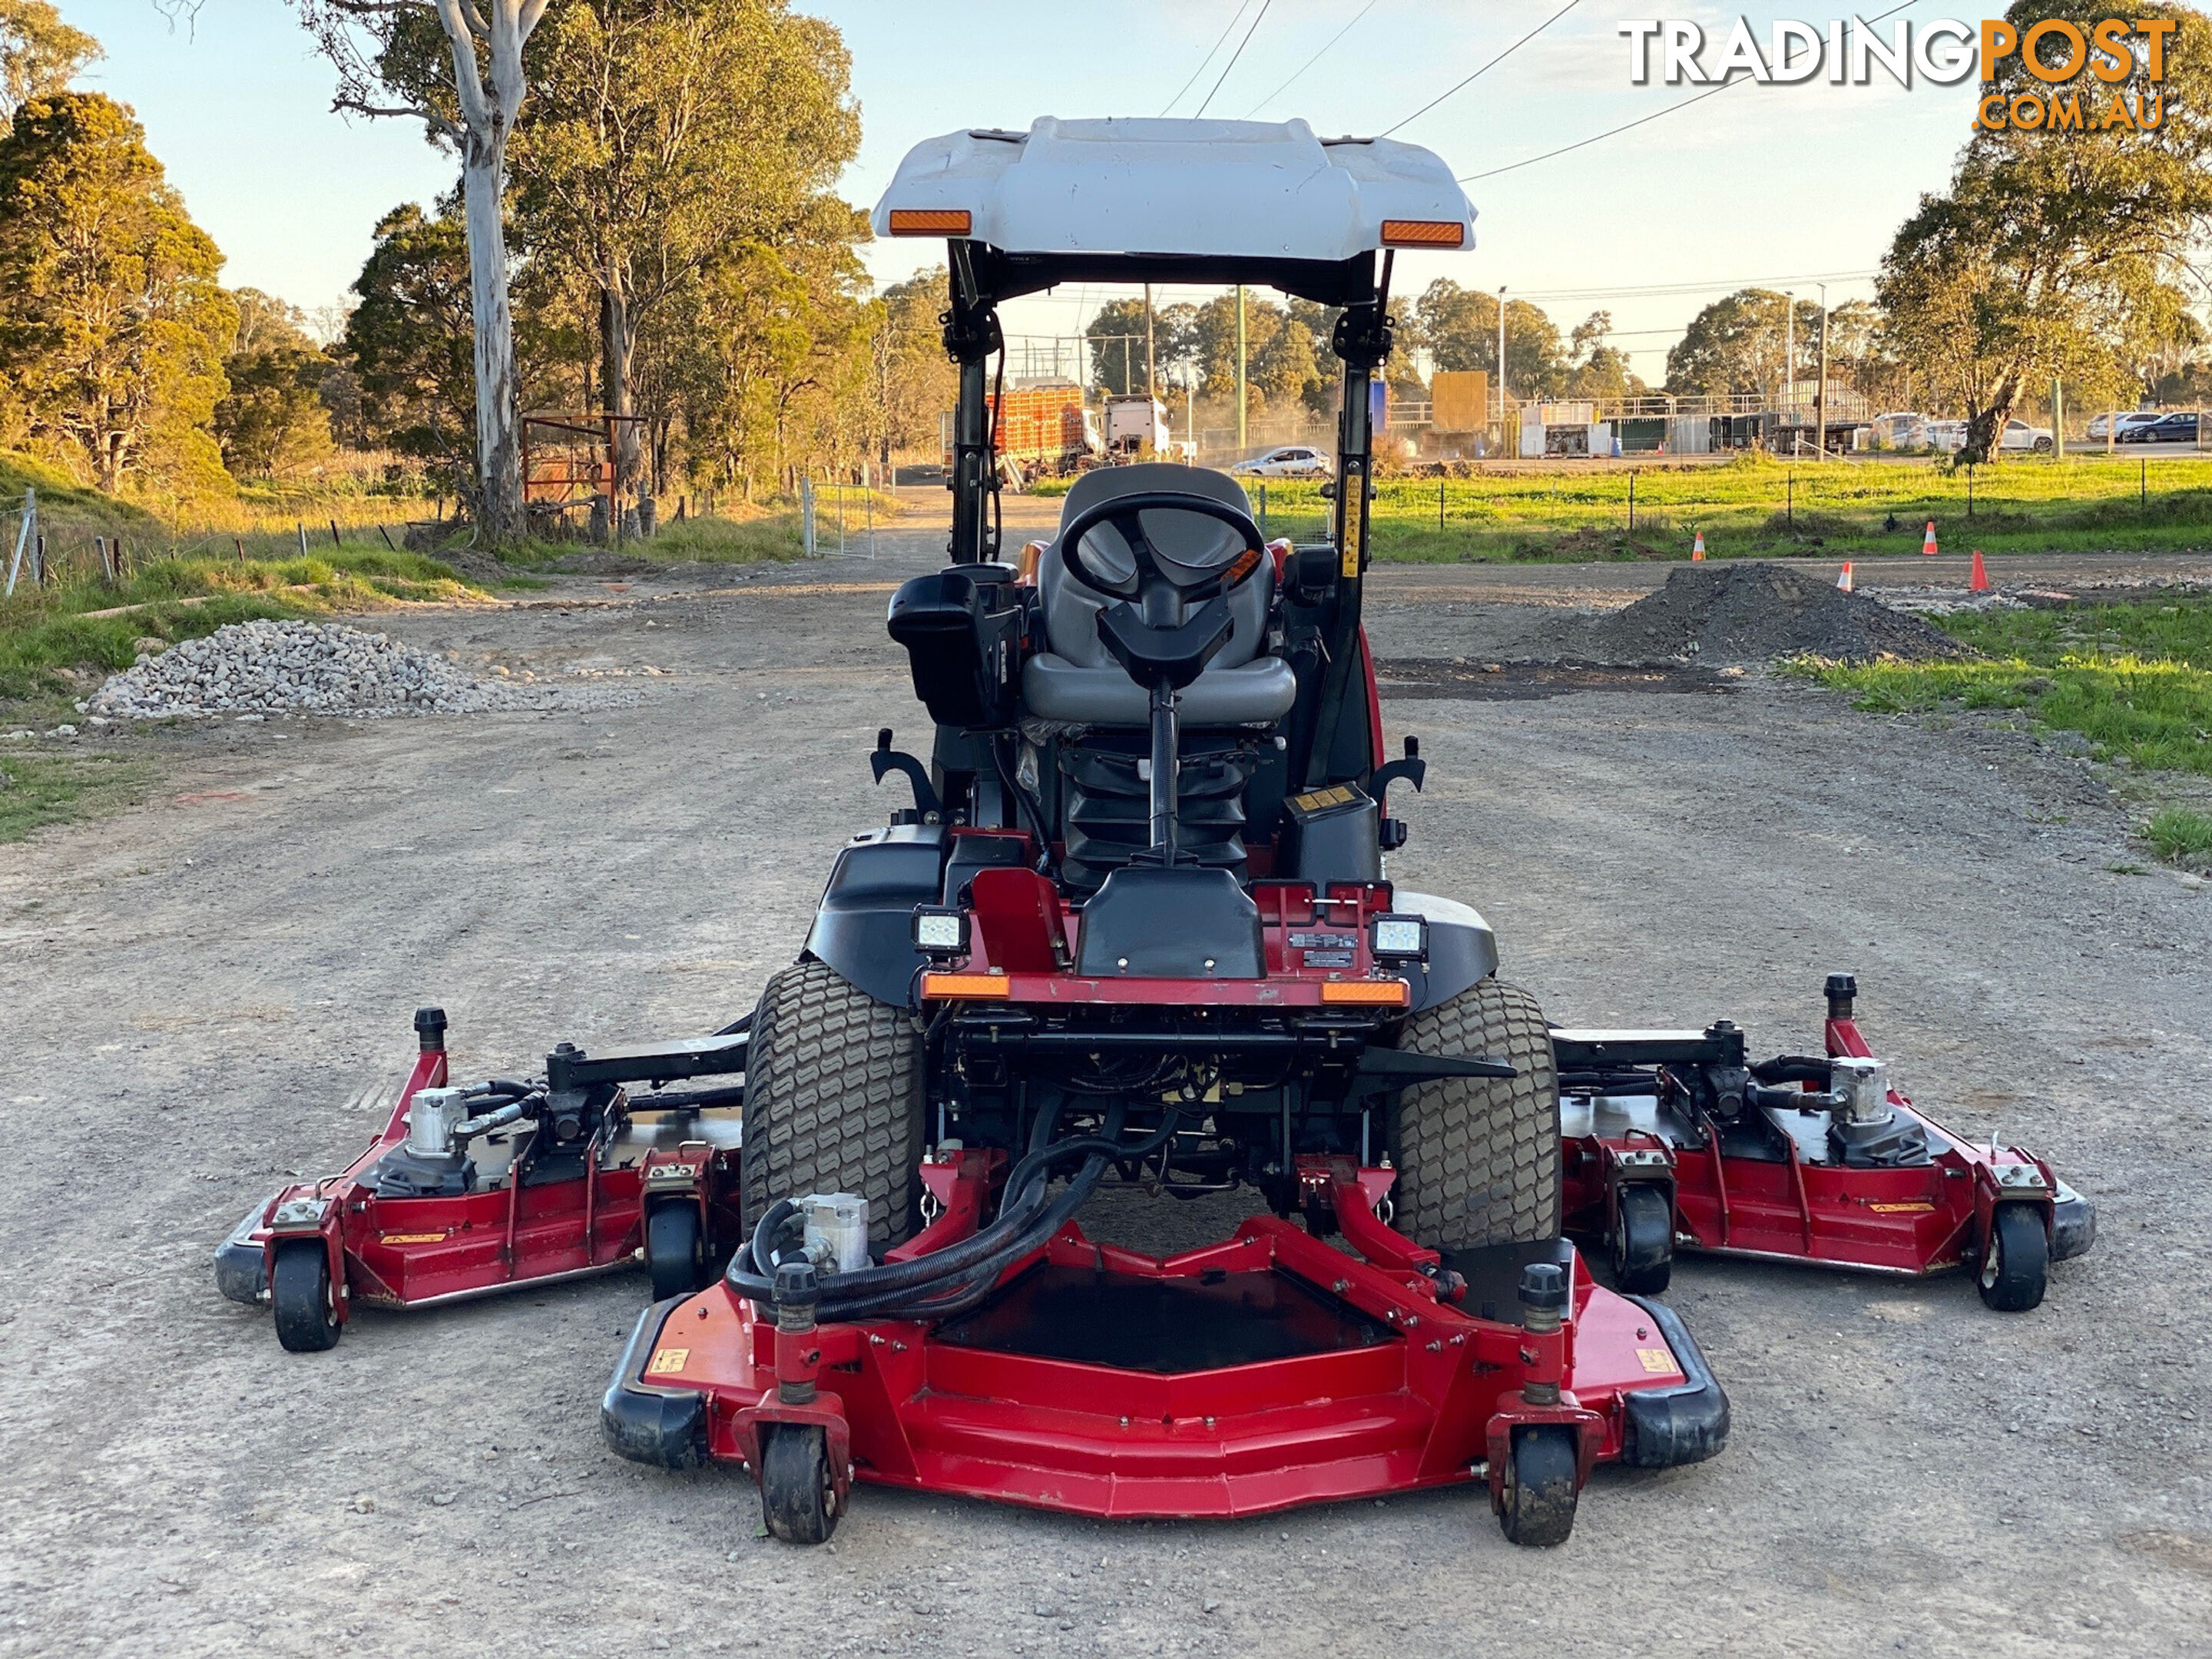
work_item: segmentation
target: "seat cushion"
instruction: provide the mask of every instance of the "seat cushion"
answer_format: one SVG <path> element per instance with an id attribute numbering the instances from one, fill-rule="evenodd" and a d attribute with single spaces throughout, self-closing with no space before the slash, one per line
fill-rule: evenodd
<path id="1" fill-rule="evenodd" d="M 1074 725 L 1145 727 L 1150 718 L 1148 693 L 1118 666 L 1087 667 L 1049 651 L 1031 657 L 1023 667 L 1024 711 L 1037 719 Z M 1271 724 L 1287 714 L 1297 699 L 1297 679 L 1289 664 L 1280 658 L 1267 657 L 1234 667 L 1209 667 L 1179 694 L 1181 723 L 1192 728 Z"/>

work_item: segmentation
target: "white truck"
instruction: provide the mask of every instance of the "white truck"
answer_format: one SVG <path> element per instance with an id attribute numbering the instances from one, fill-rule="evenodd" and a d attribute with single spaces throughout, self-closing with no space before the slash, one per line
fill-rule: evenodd
<path id="1" fill-rule="evenodd" d="M 1164 404 L 1143 393 L 1109 395 L 1104 401 L 1104 438 L 1109 452 L 1130 456 L 1147 448 L 1156 456 L 1165 456 L 1171 452 L 1171 439 Z"/>

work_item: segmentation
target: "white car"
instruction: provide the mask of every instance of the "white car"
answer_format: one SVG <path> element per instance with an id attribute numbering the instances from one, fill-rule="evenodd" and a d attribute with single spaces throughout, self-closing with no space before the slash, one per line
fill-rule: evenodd
<path id="1" fill-rule="evenodd" d="M 2115 416 L 2101 414 L 2093 418 L 2087 425 L 2086 435 L 2092 440 L 2104 440 L 2109 434 L 2115 438 L 2137 428 L 2154 423 L 2160 418 L 2160 411 L 2153 410 L 2123 411 Z"/>
<path id="2" fill-rule="evenodd" d="M 1290 446 L 1273 449 L 1260 455 L 1232 465 L 1228 470 L 1234 476 L 1260 477 L 1331 477 L 1334 473 L 1334 458 L 1325 452 L 1307 446 Z"/>
<path id="3" fill-rule="evenodd" d="M 1927 422 L 1925 416 L 1913 412 L 1893 412 L 1877 416 L 1871 423 L 1877 440 L 1888 447 L 1901 449 L 1925 447 Z"/>
<path id="4" fill-rule="evenodd" d="M 1966 441 L 1967 422 L 1960 420 L 1933 420 L 1924 423 L 1924 442 L 1926 447 L 1939 453 L 1954 453 L 1962 447 Z"/>
<path id="5" fill-rule="evenodd" d="M 1996 447 L 2001 451 L 2032 451 L 2037 453 L 2048 453 L 2052 449 L 2054 441 L 2052 429 L 2033 426 L 2016 419 L 2008 420 Z"/>

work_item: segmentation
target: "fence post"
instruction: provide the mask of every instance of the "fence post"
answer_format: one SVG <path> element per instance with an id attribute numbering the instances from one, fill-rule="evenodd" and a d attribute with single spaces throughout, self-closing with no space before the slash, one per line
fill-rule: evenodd
<path id="1" fill-rule="evenodd" d="M 5 596 L 12 597 L 27 550 L 36 536 L 36 501 L 34 487 L 27 486 L 21 521 L 6 583 Z M 34 585 L 37 574 L 34 567 Z"/>
<path id="2" fill-rule="evenodd" d="M 1636 471 L 1631 468 L 1628 477 L 1628 532 L 1632 534 L 1635 526 L 1635 507 Z"/>
<path id="3" fill-rule="evenodd" d="M 814 493 L 811 477 L 801 477 L 800 484 L 800 506 L 802 546 L 803 555 L 807 557 L 814 556 L 816 550 L 816 518 Z"/>
<path id="4" fill-rule="evenodd" d="M 300 556 L 303 558 L 308 556 L 309 550 L 303 521 L 299 521 L 296 526 L 298 544 Z"/>
<path id="5" fill-rule="evenodd" d="M 1268 537 L 1268 508 L 1267 484 L 1262 481 L 1257 487 L 1259 500 L 1259 526 L 1263 542 Z"/>
<path id="6" fill-rule="evenodd" d="M 1440 532 L 1445 529 L 1446 495 L 1445 480 L 1440 477 L 1438 482 L 1438 526 Z"/>

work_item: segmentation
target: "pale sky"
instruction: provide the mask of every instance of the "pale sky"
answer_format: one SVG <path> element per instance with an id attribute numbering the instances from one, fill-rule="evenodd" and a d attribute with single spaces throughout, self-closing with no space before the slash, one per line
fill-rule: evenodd
<path id="1" fill-rule="evenodd" d="M 1592 309 L 1608 308 L 1638 371 L 1656 382 L 1680 325 L 1706 301 L 1752 282 L 1813 295 L 1810 278 L 1828 278 L 1830 303 L 1864 296 L 1889 236 L 1923 191 L 1941 190 L 1972 118 L 1975 86 L 1898 88 L 1878 71 L 1870 87 L 1743 85 L 1602 143 L 1467 185 L 1480 216 L 1472 254 L 1401 257 L 1398 289 L 1408 295 L 1435 275 L 1538 301 L 1565 331 Z M 328 112 L 331 80 L 283 0 L 205 0 L 192 27 L 172 29 L 151 0 L 60 0 L 67 19 L 100 36 L 109 56 L 84 82 L 134 106 L 191 211 L 228 255 L 227 283 L 264 288 L 309 309 L 338 301 L 365 257 L 376 217 L 402 201 L 425 201 L 450 184 L 453 166 L 406 122 L 345 120 Z M 1262 2 L 1240 0 L 966 0 L 925 7 L 908 0 L 813 0 L 800 6 L 836 23 L 851 51 L 865 141 L 841 188 L 856 204 L 872 205 L 906 148 L 922 137 L 966 126 L 1026 127 L 1035 116 L 1157 115 L 1189 82 L 1173 114 L 1195 113 Z M 1377 132 L 1401 120 L 1553 13 L 1565 0 L 1376 0 L 1361 15 L 1364 0 L 1265 0 L 1266 11 L 1205 113 L 1308 120 L 1322 134 Z M 1395 137 L 1432 147 L 1462 176 L 1505 166 L 1680 102 L 1698 88 L 1632 84 L 1620 21 L 1657 12 L 1638 0 L 1583 0 L 1544 33 Z M 1800 18 L 1819 28 L 1850 12 L 1799 4 L 1727 11 L 1679 2 L 1664 14 L 1698 19 L 1718 44 L 1741 14 L 1763 41 L 1772 18 Z M 1099 295 L 1061 291 L 1009 316 L 1009 331 L 1074 334 Z M 872 248 L 869 267 L 884 282 L 942 256 L 935 244 Z M 1966 12 L 1923 0 L 1899 14 L 1918 23 Z M 1200 67 L 1237 15 L 1226 46 Z"/>

